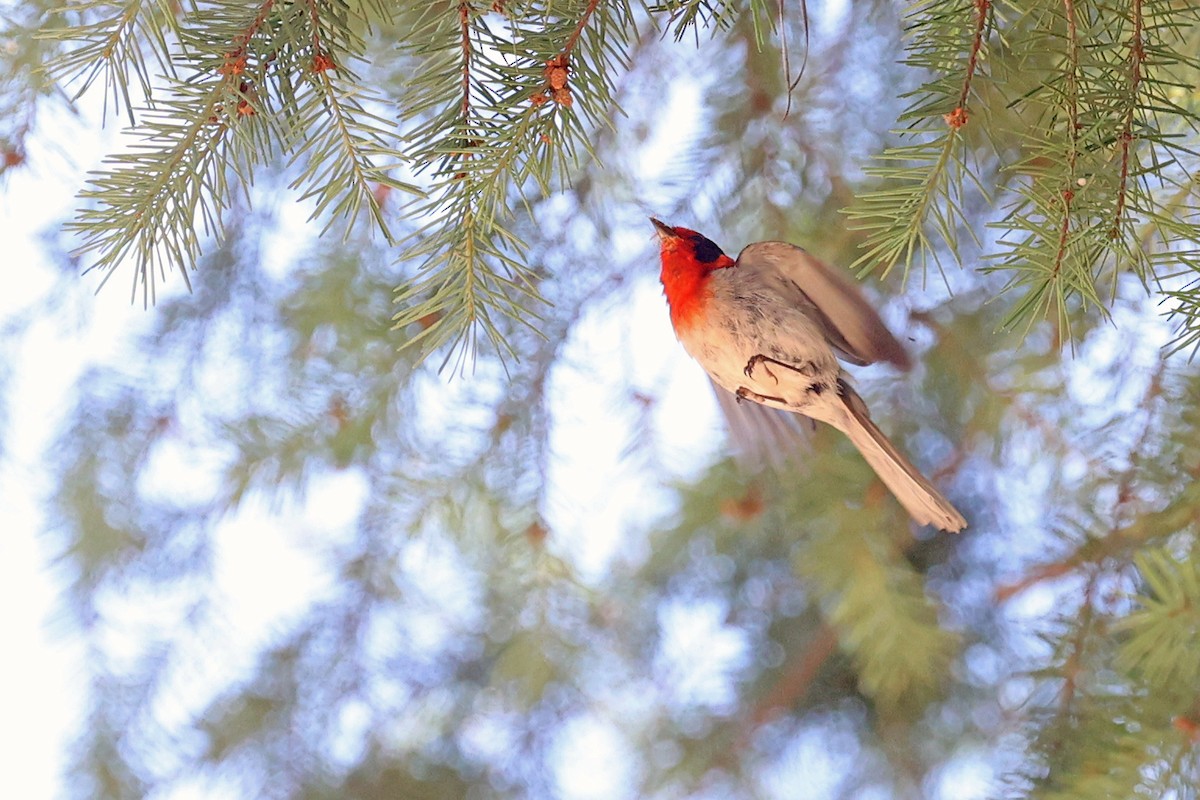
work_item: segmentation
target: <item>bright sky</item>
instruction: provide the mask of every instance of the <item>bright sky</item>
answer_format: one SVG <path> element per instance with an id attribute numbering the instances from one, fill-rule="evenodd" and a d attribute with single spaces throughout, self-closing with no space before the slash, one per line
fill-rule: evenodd
<path id="1" fill-rule="evenodd" d="M 129 303 L 128 284 L 118 280 L 96 295 L 97 275 L 64 277 L 47 258 L 42 238 L 70 216 L 86 170 L 94 167 L 113 142 L 112 131 L 97 135 L 98 126 L 85 128 L 77 119 L 47 106 L 39 119 L 39 130 L 58 131 L 58 136 L 30 136 L 28 167 L 10 173 L 0 198 L 0 223 L 7 266 L 0 301 L 0 321 L 7 322 L 41 302 L 50 313 L 39 315 L 20 339 L 21 345 L 9 365 L 15 382 L 8 388 L 9 412 L 4 440 L 9 449 L 0 466 L 0 507 L 3 511 L 0 535 L 0 605 L 9 610 L 0 621 L 8 651 L 21 656 L 9 659 L 5 680 L 0 682 L 0 716 L 21 722 L 0 727 L 0 751 L 20 754 L 21 771 L 13 776 L 12 790 L 32 799 L 60 796 L 65 750 L 81 723 L 84 706 L 84 651 L 67 626 L 55 622 L 58 581 L 52 566 L 43 503 L 53 488 L 45 471 L 46 450 L 76 399 L 72 384 L 87 364 L 113 357 L 150 320 L 145 311 Z M 180 292 L 183 282 L 175 281 L 168 294 Z"/>
<path id="2" fill-rule="evenodd" d="M 0 466 L 0 520 L 0 602 L 7 611 L 0 619 L 7 651 L 20 657 L 9 657 L 5 680 L 0 682 L 0 714 L 11 723 L 0 727 L 0 751 L 20 755 L 21 772 L 14 776 L 24 796 L 43 799 L 57 795 L 65 738 L 77 727 L 81 710 L 78 665 L 82 653 L 77 643 L 51 633 L 49 624 L 55 608 L 56 582 L 48 567 L 46 542 L 40 535 L 45 525 L 41 502 L 49 489 L 42 466 L 45 448 L 57 422 L 73 401 L 69 389 L 82 364 L 112 339 L 116 312 L 103 321 L 82 281 L 59 290 L 63 314 L 35 322 L 9 367 L 17 380 L 7 393 L 11 403 L 4 440 L 10 449 Z M 0 230 L 5 252 L 4 292 L 0 292 L 0 319 L 5 320 L 54 292 L 56 270 L 46 262 L 38 236 L 70 209 L 75 177 L 57 153 L 48 153 L 36 137 L 31 138 L 31 169 L 12 172 L 0 200 Z M 78 137 L 80 163 L 91 163 L 102 137 Z M 107 325 L 109 335 L 89 337 L 80 334 L 94 329 L 102 332 Z"/>

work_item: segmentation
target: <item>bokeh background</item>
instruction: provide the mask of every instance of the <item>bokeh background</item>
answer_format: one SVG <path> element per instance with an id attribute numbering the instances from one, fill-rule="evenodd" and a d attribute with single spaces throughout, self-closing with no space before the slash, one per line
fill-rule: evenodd
<path id="1" fill-rule="evenodd" d="M 810 3 L 807 37 L 796 9 L 787 8 L 793 73 L 784 73 L 779 41 L 748 13 L 676 42 L 661 17 L 641 13 L 613 94 L 623 112 L 597 128 L 565 187 L 514 206 L 513 222 L 548 304 L 530 304 L 531 325 L 495 318 L 510 353 L 502 357 L 485 339 L 463 359 L 447 348 L 424 360 L 403 345 L 424 323 L 392 330 L 393 293 L 413 272 L 367 225 L 325 236 L 289 187 L 297 166 L 269 162 L 227 212 L 225 238 L 207 242 L 190 282 L 166 273 L 155 306 L 130 305 L 126 270 L 102 288 L 64 229 L 87 171 L 130 144 L 100 95 L 26 102 L 21 157 L 3 173 L 0 370 L 0 583 L 8 667 L 0 691 L 11 796 L 117 798 L 777 798 L 1196 797 L 1200 699 L 1195 531 L 1198 379 L 1161 300 L 1133 276 L 1110 276 L 1104 312 L 1071 307 L 1069 335 L 1055 320 L 1008 328 L 1008 276 L 983 270 L 1003 208 L 985 193 L 964 195 L 959 253 L 933 252 L 941 265 L 864 284 L 919 364 L 909 375 L 875 367 L 853 373 L 876 418 L 971 521 L 960 537 L 917 529 L 836 432 L 805 427 L 808 444 L 790 464 L 754 471 L 735 461 L 709 383 L 674 341 L 660 292 L 651 215 L 703 231 L 732 253 L 755 239 L 786 238 L 839 265 L 854 261 L 864 237 L 840 212 L 873 182 L 864 169 L 884 147 L 922 74 L 902 65 L 905 20 L 891 3 Z M 969 144 L 973 169 L 1004 191 L 995 140 L 1019 149 L 1020 115 L 990 117 L 991 141 Z M 382 87 L 405 79 L 383 28 L 362 74 Z M 420 228 L 395 195 L 380 194 L 400 233 Z"/>

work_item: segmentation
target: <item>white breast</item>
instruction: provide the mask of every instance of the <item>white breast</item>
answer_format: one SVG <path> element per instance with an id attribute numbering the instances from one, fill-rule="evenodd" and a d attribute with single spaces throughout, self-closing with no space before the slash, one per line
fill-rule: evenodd
<path id="1" fill-rule="evenodd" d="M 842 370 L 818 322 L 781 297 L 777 288 L 757 272 L 736 267 L 715 271 L 711 277 L 712 293 L 705 308 L 704 322 L 679 332 L 681 343 L 719 385 L 731 392 L 743 388 L 779 401 L 766 404 L 802 412 L 813 403 L 814 395 L 833 388 Z M 759 364 L 747 376 L 745 367 L 756 354 L 793 367 L 788 368 L 769 362 Z"/>

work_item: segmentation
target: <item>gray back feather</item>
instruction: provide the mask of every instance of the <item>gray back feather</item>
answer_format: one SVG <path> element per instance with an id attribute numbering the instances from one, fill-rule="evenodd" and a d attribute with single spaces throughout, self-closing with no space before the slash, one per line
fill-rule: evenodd
<path id="1" fill-rule="evenodd" d="M 911 364 L 905 349 L 887 328 L 877 313 L 866 300 L 858 286 L 845 271 L 830 266 L 794 245 L 776 240 L 748 245 L 739 255 L 736 268 L 755 271 L 778 282 L 776 289 L 782 296 L 792 298 L 797 306 L 810 310 L 813 318 L 819 322 L 829 343 L 845 361 L 860 366 L 884 360 L 907 370 Z"/>

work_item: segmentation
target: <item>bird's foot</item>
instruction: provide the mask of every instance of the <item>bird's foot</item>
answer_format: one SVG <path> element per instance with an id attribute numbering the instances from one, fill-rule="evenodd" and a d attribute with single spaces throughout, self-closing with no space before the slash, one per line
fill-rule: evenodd
<path id="1" fill-rule="evenodd" d="M 783 404 L 786 402 L 783 398 L 765 395 L 753 391 L 745 387 L 739 387 L 735 392 L 735 396 L 738 402 L 748 399 L 761 404 L 772 402 Z"/>
<path id="2" fill-rule="evenodd" d="M 749 359 L 744 369 L 744 374 L 751 379 L 757 366 L 762 365 L 767 374 L 778 384 L 778 377 L 765 365 L 770 364 L 798 373 L 807 377 L 814 377 L 818 371 L 817 365 L 811 361 L 806 361 L 797 366 L 762 354 L 756 354 Z"/>

